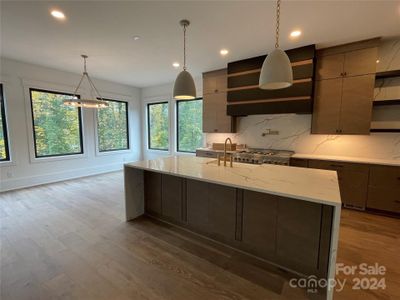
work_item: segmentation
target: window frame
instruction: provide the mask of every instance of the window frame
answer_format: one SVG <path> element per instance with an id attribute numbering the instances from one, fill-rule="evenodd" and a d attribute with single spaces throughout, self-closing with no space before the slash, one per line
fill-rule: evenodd
<path id="1" fill-rule="evenodd" d="M 66 157 L 80 155 L 84 155 L 83 129 L 82 114 L 82 107 L 77 107 L 78 111 L 79 129 L 80 144 L 81 150 L 80 152 L 60 154 L 38 156 L 37 147 L 35 125 L 32 96 L 32 91 L 56 94 L 62 95 L 75 96 L 71 93 L 44 89 L 39 88 L 35 88 L 29 87 L 29 98 L 31 109 L 31 115 L 33 138 L 33 145 L 34 155 L 35 159 L 44 159 L 49 158 Z M 79 100 L 81 95 L 75 95 Z"/>
<path id="2" fill-rule="evenodd" d="M 128 151 L 131 149 L 130 144 L 129 122 L 129 102 L 127 101 L 121 100 L 117 100 L 106 98 L 98 98 L 96 99 L 112 102 L 124 103 L 126 107 L 126 132 L 127 144 L 127 148 L 114 149 L 106 150 L 100 150 L 100 145 L 98 127 L 98 121 L 99 123 L 98 114 L 98 110 L 95 112 L 96 116 L 96 138 L 97 152 L 100 154 L 110 153 L 115 152 L 124 151 Z"/>
<path id="3" fill-rule="evenodd" d="M 183 153 L 193 154 L 196 153 L 196 149 L 195 151 L 187 151 L 179 150 L 179 103 L 182 102 L 188 102 L 201 100 L 203 104 L 203 99 L 202 97 L 198 97 L 193 99 L 187 100 L 176 100 L 176 152 Z"/>
<path id="4" fill-rule="evenodd" d="M 2 119 L 3 134 L 4 138 L 4 143 L 6 156 L 4 159 L 0 159 L 0 163 L 4 163 L 12 161 L 11 160 L 10 151 L 9 138 L 7 122 L 5 102 L 3 83 L 0 82 L 0 110 L 1 115 Z"/>
<path id="5" fill-rule="evenodd" d="M 147 149 L 150 150 L 161 151 L 165 152 L 169 152 L 170 150 L 170 112 L 169 101 L 161 101 L 157 102 L 150 102 L 146 104 L 147 108 Z M 150 106 L 154 105 L 158 105 L 161 104 L 167 104 L 168 108 L 168 145 L 167 149 L 157 148 L 152 148 L 151 146 L 151 142 L 150 135 L 151 137 L 150 122 Z"/>

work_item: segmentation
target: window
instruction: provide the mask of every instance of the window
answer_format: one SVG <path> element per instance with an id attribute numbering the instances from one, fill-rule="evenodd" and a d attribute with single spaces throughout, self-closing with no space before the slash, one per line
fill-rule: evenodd
<path id="1" fill-rule="evenodd" d="M 201 147 L 203 142 L 202 121 L 202 99 L 195 99 L 193 100 L 185 100 L 177 101 L 177 151 L 182 152 L 195 152 L 196 148 Z"/>
<path id="2" fill-rule="evenodd" d="M 160 103 L 149 103 L 147 107 L 148 109 L 148 145 L 149 149 L 161 150 L 168 151 L 169 141 L 169 113 L 168 102 L 162 102 Z"/>
<path id="3" fill-rule="evenodd" d="M 43 90 L 34 89 L 30 89 L 30 93 L 32 113 L 33 128 L 35 155 L 38 158 L 79 154 L 83 153 L 82 131 L 81 108 L 70 107 L 62 104 L 64 99 L 72 98 L 73 95 L 69 94 Z"/>
<path id="4" fill-rule="evenodd" d="M 0 161 L 6 161 L 10 160 L 8 141 L 7 127 L 5 111 L 5 107 L 3 91 L 3 86 L 4 85 L 0 84 Z"/>
<path id="5" fill-rule="evenodd" d="M 128 103 L 123 101 L 112 100 L 108 99 L 103 99 L 110 105 L 106 108 L 98 109 L 97 112 L 97 124 L 98 146 L 100 152 L 123 150 L 129 149 L 128 108 Z"/>

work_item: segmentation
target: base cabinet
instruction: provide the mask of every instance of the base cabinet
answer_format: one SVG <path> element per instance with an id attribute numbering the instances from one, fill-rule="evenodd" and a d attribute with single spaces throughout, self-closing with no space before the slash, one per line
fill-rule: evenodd
<path id="1" fill-rule="evenodd" d="M 327 272 L 333 208 L 329 206 L 257 192 L 168 175 L 144 171 L 145 191 L 145 205 L 147 214 L 188 229 L 286 268 L 304 274 L 326 277 Z"/>
<path id="2" fill-rule="evenodd" d="M 202 233 L 221 241 L 227 242 L 231 242 L 235 240 L 236 212 L 236 189 L 230 187 L 193 180 L 186 180 L 186 187 L 187 211 L 187 223 L 189 227 Z"/>

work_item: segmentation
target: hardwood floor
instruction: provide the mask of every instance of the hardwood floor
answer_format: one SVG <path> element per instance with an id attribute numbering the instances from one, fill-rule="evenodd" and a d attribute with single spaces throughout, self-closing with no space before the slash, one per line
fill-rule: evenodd
<path id="1" fill-rule="evenodd" d="M 1 252 L 1 299 L 186 299 L 304 299 L 308 297 L 304 290 L 290 288 L 288 284 L 288 274 L 276 268 L 268 266 L 210 241 L 194 236 L 176 228 L 145 218 L 132 222 L 124 222 L 123 175 L 119 172 L 14 191 L 0 194 Z M 386 291 L 353 291 L 348 283 L 342 292 L 335 294 L 335 299 L 400 299 L 400 247 L 399 243 L 400 229 L 400 220 L 343 210 L 338 261 L 351 265 L 365 262 L 371 264 L 377 262 L 386 266 Z M 340 274 L 339 279 L 351 278 Z"/>

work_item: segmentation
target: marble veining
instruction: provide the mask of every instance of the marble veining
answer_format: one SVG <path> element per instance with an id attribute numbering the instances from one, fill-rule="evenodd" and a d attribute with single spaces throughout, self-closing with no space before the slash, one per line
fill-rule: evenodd
<path id="1" fill-rule="evenodd" d="M 336 206 L 341 206 L 340 194 L 336 172 L 323 170 L 299 168 L 275 165 L 256 165 L 239 163 L 235 163 L 233 168 L 221 166 L 217 166 L 216 159 L 188 156 L 173 156 L 130 163 L 125 165 L 126 168 L 134 168 L 153 171 L 168 174 L 214 183 L 266 193 L 297 199 Z"/>
<path id="2" fill-rule="evenodd" d="M 206 142 L 209 146 L 214 142 L 223 142 L 227 136 L 231 137 L 233 141 L 239 144 L 246 144 L 250 147 L 290 150 L 303 154 L 326 155 L 335 156 L 358 157 L 369 159 L 396 160 L 400 160 L 400 133 L 373 133 L 369 135 L 333 135 L 311 134 L 311 115 L 282 114 L 280 115 L 256 115 L 238 118 L 238 128 L 237 133 L 233 134 L 211 133 L 206 135 Z M 261 136 L 268 129 L 279 131 L 279 135 L 271 135 Z M 380 114 L 375 117 L 379 120 Z"/>

